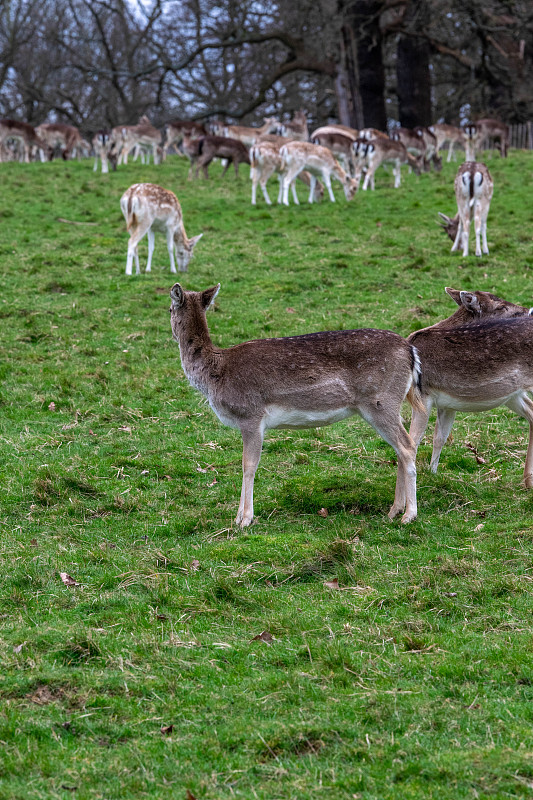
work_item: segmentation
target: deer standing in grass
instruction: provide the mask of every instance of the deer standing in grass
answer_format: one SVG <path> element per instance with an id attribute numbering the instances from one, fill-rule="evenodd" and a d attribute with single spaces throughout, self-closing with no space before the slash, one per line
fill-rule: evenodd
<path id="1" fill-rule="evenodd" d="M 273 142 L 259 140 L 250 150 L 250 156 L 251 166 L 250 175 L 252 182 L 252 205 L 256 205 L 257 195 L 257 187 L 260 186 L 266 203 L 272 205 L 266 187 L 267 181 L 273 174 L 277 174 L 279 179 L 278 203 L 282 203 L 282 191 L 283 187 L 282 180 L 283 160 L 280 154 L 280 145 Z M 302 171 L 297 177 L 309 187 L 311 178 L 309 172 Z M 315 198 L 320 199 L 323 195 L 323 187 L 318 181 L 315 190 Z M 295 181 L 290 185 L 295 205 L 300 203 L 296 192 Z"/>
<path id="2" fill-rule="evenodd" d="M 82 138 L 79 130 L 73 126 L 61 123 L 43 123 L 36 128 L 36 131 L 39 136 L 46 144 L 48 148 L 41 154 L 44 159 L 47 150 L 53 158 L 54 152 L 58 150 L 64 160 L 68 160 L 75 154 L 79 157 L 82 146 Z"/>
<path id="3" fill-rule="evenodd" d="M 510 134 L 510 130 L 508 125 L 496 119 L 487 118 L 465 125 L 464 130 L 465 136 L 467 140 L 469 148 L 467 160 L 476 160 L 476 155 L 491 144 L 498 148 L 502 157 L 507 157 Z"/>
<path id="4" fill-rule="evenodd" d="M 38 149 L 44 151 L 47 155 L 49 152 L 48 145 L 40 136 L 34 127 L 27 123 L 9 119 L 0 119 L 0 161 L 3 161 L 3 152 L 8 141 L 15 141 L 22 146 L 21 159 L 29 163 L 33 151 Z"/>
<path id="5" fill-rule="evenodd" d="M 293 141 L 283 145 L 280 151 L 284 164 L 283 169 L 283 204 L 289 205 L 288 197 L 289 187 L 296 177 L 304 170 L 311 174 L 310 191 L 308 202 L 313 203 L 317 178 L 321 179 L 326 187 L 331 201 L 335 202 L 331 184 L 332 176 L 342 184 L 346 199 L 351 201 L 357 189 L 357 182 L 346 173 L 328 148 L 305 142 Z"/>
<path id="6" fill-rule="evenodd" d="M 453 242 L 451 250 L 456 251 L 461 245 L 463 249 L 462 256 L 468 257 L 470 224 L 474 221 L 476 244 L 475 254 L 479 257 L 489 253 L 487 241 L 487 221 L 493 190 L 493 183 L 490 173 L 484 164 L 477 162 L 467 161 L 459 168 L 455 180 L 455 192 L 458 210 L 455 217 L 451 218 L 439 213 L 444 222 L 444 228 Z"/>
<path id="7" fill-rule="evenodd" d="M 404 164 L 411 166 L 416 175 L 420 175 L 423 165 L 423 156 L 416 157 L 409 153 L 405 147 L 401 142 L 388 139 L 378 138 L 369 142 L 366 148 L 366 161 L 368 166 L 362 188 L 365 192 L 371 183 L 371 189 L 375 188 L 374 174 L 379 166 L 386 163 L 390 163 L 394 164 L 393 170 L 394 178 L 394 187 L 397 188 L 401 185 L 401 165 Z"/>
<path id="8" fill-rule="evenodd" d="M 165 159 L 168 149 L 172 146 L 178 147 L 182 142 L 185 135 L 187 135 L 192 139 L 197 139 L 208 134 L 207 130 L 203 124 L 195 121 L 183 120 L 174 120 L 167 123 L 163 147 L 163 160 Z"/>
<path id="9" fill-rule="evenodd" d="M 410 522 L 417 517 L 415 447 L 401 421 L 400 410 L 404 397 L 416 407 L 419 374 L 416 350 L 398 335 L 390 331 L 368 329 L 315 333 L 307 335 L 249 341 L 224 349 L 212 345 L 205 314 L 218 293 L 220 285 L 201 292 L 186 291 L 177 283 L 171 289 L 171 326 L 174 339 L 178 342 L 183 370 L 191 385 L 206 396 L 213 411 L 225 425 L 240 429 L 243 440 L 243 477 L 241 497 L 236 523 L 244 527 L 251 524 L 254 516 L 253 499 L 254 478 L 259 463 L 265 431 L 274 428 L 304 428 L 325 426 L 358 413 L 394 448 L 399 459 L 394 503 L 388 513 L 391 519 L 404 510 L 402 522 Z"/>
<path id="10" fill-rule="evenodd" d="M 246 147 L 249 148 L 259 140 L 262 135 L 271 134 L 276 134 L 281 127 L 280 121 L 274 117 L 265 117 L 263 126 L 256 127 L 251 127 L 236 125 L 230 125 L 226 126 L 225 133 L 226 136 L 239 141 Z"/>
<path id="11" fill-rule="evenodd" d="M 446 291 L 460 307 L 450 318 L 409 335 L 408 341 L 416 347 L 421 361 L 421 392 L 424 411 L 418 407 L 413 410 L 410 434 L 417 448 L 427 427 L 432 406 L 436 406 L 437 414 L 430 468 L 432 472 L 436 472 L 443 447 L 451 431 L 457 411 L 475 412 L 493 409 L 504 405 L 529 422 L 529 440 L 524 471 L 524 483 L 527 488 L 533 488 L 533 403 L 527 394 L 533 387 L 533 309 L 513 304 L 486 292 L 465 292 L 446 288 Z"/>
<path id="12" fill-rule="evenodd" d="M 438 154 L 445 144 L 448 144 L 448 149 L 447 162 L 452 161 L 452 155 L 455 161 L 454 148 L 455 144 L 464 149 L 466 148 L 466 136 L 462 128 L 444 123 L 437 123 L 429 126 L 429 131 L 436 137 L 436 149 Z"/>
<path id="13" fill-rule="evenodd" d="M 127 257 L 126 274 L 131 276 L 133 260 L 135 257 L 136 275 L 141 274 L 138 255 L 138 243 L 148 233 L 148 260 L 145 272 L 150 272 L 154 246 L 154 231 L 158 231 L 166 234 L 171 272 L 176 273 L 174 254 L 175 250 L 179 271 L 186 271 L 196 245 L 202 234 L 189 239 L 185 231 L 180 204 L 175 194 L 155 184 L 146 183 L 131 185 L 122 196 L 120 202 L 122 212 L 125 218 L 130 236 Z"/>

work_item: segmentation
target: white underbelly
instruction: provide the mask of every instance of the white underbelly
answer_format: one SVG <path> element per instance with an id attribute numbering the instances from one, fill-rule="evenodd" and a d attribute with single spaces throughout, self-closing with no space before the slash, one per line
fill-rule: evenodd
<path id="1" fill-rule="evenodd" d="M 324 426 L 331 424 L 351 416 L 356 412 L 350 407 L 342 407 L 325 410 L 309 410 L 293 408 L 288 408 L 277 405 L 271 405 L 266 407 L 263 419 L 263 425 L 265 429 L 280 428 L 308 428 Z"/>
<path id="2" fill-rule="evenodd" d="M 514 392 L 500 397 L 487 399 L 480 399 L 460 397 L 455 397 L 441 391 L 431 391 L 434 405 L 440 408 L 448 408 L 457 411 L 473 412 L 482 411 L 493 409 L 503 405 L 518 393 Z"/>

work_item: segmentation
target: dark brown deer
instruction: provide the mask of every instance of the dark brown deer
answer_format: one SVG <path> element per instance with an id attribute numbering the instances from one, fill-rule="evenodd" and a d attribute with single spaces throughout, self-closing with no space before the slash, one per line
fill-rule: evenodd
<path id="1" fill-rule="evenodd" d="M 414 409 L 409 433 L 418 447 L 427 427 L 432 406 L 437 406 L 437 420 L 434 434 L 430 470 L 436 472 L 443 447 L 451 431 L 457 411 L 483 411 L 505 405 L 530 422 L 530 434 L 524 474 L 525 486 L 533 488 L 533 404 L 527 394 L 533 386 L 533 309 L 511 303 L 487 292 L 468 292 L 446 288 L 446 292 L 460 306 L 454 314 L 434 325 L 411 334 L 407 340 L 416 346 L 420 356 L 422 368 L 421 388 L 424 411 L 419 408 Z"/>
<path id="2" fill-rule="evenodd" d="M 191 385 L 206 396 L 213 411 L 224 424 L 239 429 L 243 439 L 243 483 L 236 523 L 244 527 L 250 525 L 254 517 L 253 500 L 254 477 L 259 463 L 265 431 L 274 428 L 304 428 L 324 426 L 356 414 L 361 416 L 397 451 L 398 465 L 395 498 L 389 513 L 391 519 L 405 509 L 401 522 L 410 522 L 416 518 L 416 489 L 415 448 L 401 421 L 400 410 L 404 398 L 417 406 L 418 361 L 415 349 L 399 336 L 389 331 L 368 329 L 314 333 L 308 335 L 250 341 L 224 349 L 212 345 L 205 314 L 218 293 L 220 285 L 201 292 L 184 291 L 178 283 L 171 288 L 171 326 L 174 339 L 178 342 L 183 369 Z"/>
<path id="3" fill-rule="evenodd" d="M 205 179 L 209 179 L 208 168 L 214 158 L 221 158 L 227 161 L 221 176 L 225 175 L 231 163 L 233 163 L 236 177 L 238 176 L 239 163 L 245 163 L 250 164 L 250 157 L 247 148 L 238 140 L 229 137 L 211 136 L 206 136 L 197 140 L 195 147 L 198 156 L 191 157 L 191 169 L 193 157 L 196 163 L 195 172 L 195 177 L 198 178 L 200 167 L 203 171 Z"/>

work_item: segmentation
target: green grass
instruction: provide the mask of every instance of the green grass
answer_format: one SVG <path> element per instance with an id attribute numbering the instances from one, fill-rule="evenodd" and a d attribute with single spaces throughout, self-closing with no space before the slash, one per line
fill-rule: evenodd
<path id="1" fill-rule="evenodd" d="M 154 181 L 178 192 L 189 236 L 205 232 L 182 283 L 190 290 L 223 284 L 209 321 L 214 342 L 224 347 L 245 339 L 354 327 L 390 328 L 404 335 L 453 313 L 443 287 L 488 290 L 515 302 L 532 305 L 533 157 L 513 151 L 509 159 L 488 161 L 496 185 L 489 222 L 490 257 L 451 255 L 450 243 L 436 224 L 437 211 L 453 214 L 453 163 L 437 175 L 405 176 L 401 189 L 393 190 L 391 173 L 378 176 L 377 190 L 331 204 L 252 208 L 245 169 L 237 182 L 214 164 L 210 182 L 187 183 L 185 162 L 175 157 L 159 168 L 131 164 L 108 177 L 93 173 L 91 163 L 1 164 L 0 267 L 2 271 L 0 425 L 1 469 L 0 798 L 185 798 L 187 789 L 197 798 L 355 798 L 381 800 L 531 797 L 533 784 L 531 583 L 533 495 L 520 486 L 528 432 L 525 422 L 505 410 L 458 417 L 436 476 L 429 472 L 431 429 L 418 453 L 419 520 L 406 527 L 385 517 L 394 495 L 394 452 L 360 419 L 310 431 L 274 431 L 268 436 L 256 481 L 256 523 L 244 532 L 234 527 L 241 481 L 239 433 L 224 427 L 184 378 L 168 321 L 170 275 L 164 238 L 157 237 L 153 274 L 125 278 L 127 235 L 119 207 L 120 194 L 133 182 Z M 65 587 L 58 573 L 68 572 L 81 586 Z M 337 577 L 341 591 L 323 585 Z M 59 218 L 97 225 L 69 225 Z M 253 638 L 270 631 L 272 641 Z"/>

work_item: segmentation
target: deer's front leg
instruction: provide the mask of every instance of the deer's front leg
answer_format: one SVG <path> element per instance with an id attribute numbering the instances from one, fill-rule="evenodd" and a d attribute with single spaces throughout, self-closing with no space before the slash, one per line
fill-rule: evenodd
<path id="1" fill-rule="evenodd" d="M 241 430 L 243 441 L 243 455 L 242 459 L 243 475 L 242 488 L 239 508 L 236 520 L 236 524 L 246 527 L 252 523 L 254 514 L 253 503 L 253 491 L 255 474 L 260 460 L 263 440 L 263 433 L 260 426 L 251 430 L 245 429 Z"/>

